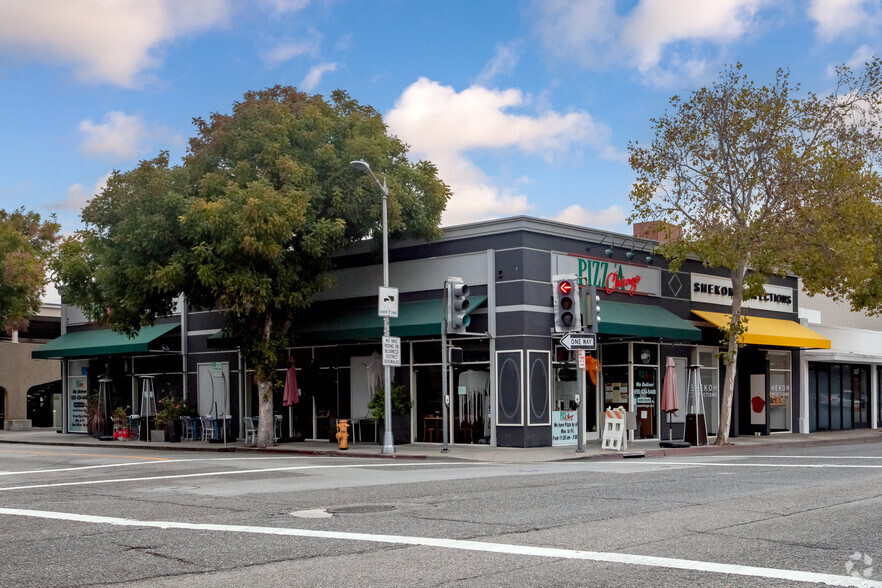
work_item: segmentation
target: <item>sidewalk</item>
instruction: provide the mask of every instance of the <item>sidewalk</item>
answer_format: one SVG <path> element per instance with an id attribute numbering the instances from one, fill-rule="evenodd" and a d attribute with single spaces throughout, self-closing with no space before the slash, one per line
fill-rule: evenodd
<path id="1" fill-rule="evenodd" d="M 442 453 L 440 443 L 419 443 L 395 445 L 395 455 L 383 455 L 381 445 L 369 443 L 350 444 L 350 450 L 339 451 L 337 444 L 324 441 L 309 441 L 280 444 L 271 449 L 257 449 L 240 441 L 231 441 L 226 444 L 188 441 L 178 443 L 130 441 L 101 441 L 85 434 L 59 434 L 53 429 L 35 429 L 28 431 L 12 431 L 0 430 L 0 443 L 92 447 L 111 447 L 160 451 L 248 452 L 310 455 L 451 461 L 455 460 L 524 463 L 532 463 L 569 460 L 604 459 L 698 455 L 849 444 L 882 442 L 882 430 L 867 429 L 799 434 L 782 433 L 764 437 L 746 436 L 729 439 L 732 445 L 721 447 L 712 445 L 677 449 L 661 449 L 658 440 L 640 440 L 629 443 L 627 452 L 602 451 L 600 440 L 585 441 L 583 453 L 576 453 L 575 446 L 522 448 L 496 447 L 478 444 L 450 444 L 448 452 Z"/>

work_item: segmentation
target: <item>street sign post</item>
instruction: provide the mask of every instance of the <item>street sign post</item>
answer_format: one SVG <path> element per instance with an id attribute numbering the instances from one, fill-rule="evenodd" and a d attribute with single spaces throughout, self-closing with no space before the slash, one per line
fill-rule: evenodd
<path id="1" fill-rule="evenodd" d="M 380 286 L 379 289 L 378 312 L 378 316 L 383 317 L 398 318 L 399 314 L 398 295 L 398 288 Z"/>
<path id="2" fill-rule="evenodd" d="M 560 338 L 560 344 L 569 350 L 582 350 L 593 351 L 597 349 L 597 338 L 596 334 L 588 333 L 575 334 L 571 332 L 567 332 Z"/>
<path id="3" fill-rule="evenodd" d="M 384 366 L 399 367 L 401 366 L 401 339 L 398 337 L 384 336 L 382 339 L 382 348 L 383 352 L 382 357 L 382 363 Z"/>

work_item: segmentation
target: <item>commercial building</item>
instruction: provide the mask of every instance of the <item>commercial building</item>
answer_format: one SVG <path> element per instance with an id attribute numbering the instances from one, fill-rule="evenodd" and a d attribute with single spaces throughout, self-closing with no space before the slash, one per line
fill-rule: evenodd
<path id="1" fill-rule="evenodd" d="M 438 241 L 394 241 L 390 243 L 390 285 L 399 291 L 398 317 L 391 319 L 391 334 L 401 338 L 400 366 L 393 367 L 394 381 L 405 386 L 414 406 L 396 425 L 396 442 L 441 442 L 442 411 L 447 411 L 448 437 L 454 443 L 485 443 L 517 447 L 575 444 L 575 422 L 579 422 L 587 439 L 598 438 L 603 410 L 621 406 L 634 415 L 637 437 L 683 438 L 687 412 L 687 387 L 697 397 L 690 411 L 703 414 L 707 433 L 716 433 L 724 369 L 719 357 L 722 324 L 731 305 L 731 285 L 726 272 L 688 259 L 675 274 L 653 249 L 658 242 L 525 216 L 448 227 Z M 97 374 L 109 374 L 114 386 L 134 406 L 140 405 L 140 376 L 152 375 L 165 393 L 188 396 L 202 414 L 232 415 L 234 424 L 257 412 L 256 391 L 235 342 L 224 336 L 222 320 L 215 312 L 192 312 L 182 303 L 177 314 L 133 340 L 95 329 L 69 308 L 64 323 L 65 335 L 34 353 L 35 357 L 64 359 L 66 431 L 80 430 L 75 396 L 94 389 Z M 275 406 L 284 419 L 285 437 L 330 438 L 337 418 L 353 419 L 356 439 L 375 439 L 376 428 L 367 405 L 382 382 L 382 320 L 378 315 L 378 288 L 382 282 L 381 260 L 373 242 L 364 242 L 335 257 L 335 286 L 321 293 L 296 322 L 288 355 L 294 360 L 300 393 L 297 405 L 283 409 L 280 388 Z M 804 360 L 808 349 L 830 349 L 830 339 L 799 323 L 797 278 L 773 276 L 762 297 L 744 302 L 750 321 L 738 362 L 737 396 L 732 425 L 732 435 L 799 431 L 806 407 Z M 599 298 L 598 349 L 587 362 L 597 370 L 579 379 L 575 354 L 561 345 L 562 332 L 555 332 L 554 278 L 572 274 L 585 286 L 596 286 Z M 467 333 L 446 335 L 448 344 L 462 350 L 462 361 L 448 367 L 448 390 L 442 391 L 442 333 L 444 284 L 449 277 L 461 278 L 470 288 Z M 683 409 L 669 417 L 661 412 L 661 389 L 669 357 L 673 362 Z M 283 357 L 278 367 L 281 378 L 289 362 Z"/>
<path id="2" fill-rule="evenodd" d="M 58 362 L 31 358 L 31 353 L 47 342 L 57 338 L 60 333 L 60 304 L 43 304 L 37 315 L 31 319 L 27 329 L 0 335 L 0 428 L 8 430 L 27 430 L 33 426 L 40 427 L 53 426 L 60 414 L 61 391 L 60 378 L 60 367 Z"/>

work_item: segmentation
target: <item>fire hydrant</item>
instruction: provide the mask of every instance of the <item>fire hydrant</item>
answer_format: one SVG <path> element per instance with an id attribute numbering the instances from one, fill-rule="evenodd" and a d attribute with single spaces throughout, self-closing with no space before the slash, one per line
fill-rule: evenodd
<path id="1" fill-rule="evenodd" d="M 336 437 L 339 442 L 339 450 L 348 450 L 348 440 L 349 436 L 348 431 L 349 425 L 349 421 L 345 419 L 340 419 L 337 424 L 337 430 Z"/>

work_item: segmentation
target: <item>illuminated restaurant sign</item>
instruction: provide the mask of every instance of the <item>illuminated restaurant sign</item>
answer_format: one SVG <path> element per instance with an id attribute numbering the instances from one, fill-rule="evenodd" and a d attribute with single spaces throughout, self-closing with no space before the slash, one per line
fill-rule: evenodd
<path id="1" fill-rule="evenodd" d="M 634 264 L 620 263 L 609 259 L 593 258 L 561 253 L 552 253 L 553 274 L 574 274 L 582 280 L 584 284 L 595 286 L 608 294 L 621 293 L 631 296 L 640 295 L 660 296 L 660 270 L 657 268 Z"/>

